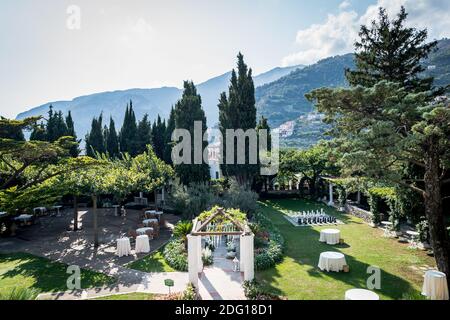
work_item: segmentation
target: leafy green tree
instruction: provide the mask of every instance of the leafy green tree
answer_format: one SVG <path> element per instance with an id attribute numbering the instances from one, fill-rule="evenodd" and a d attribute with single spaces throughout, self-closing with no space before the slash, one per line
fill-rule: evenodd
<path id="1" fill-rule="evenodd" d="M 379 14 L 378 21 L 373 21 L 370 26 L 362 25 L 359 33 L 360 39 L 355 43 L 356 49 L 356 70 L 347 70 L 346 75 L 349 82 L 352 86 L 361 85 L 367 87 L 371 87 L 381 80 L 386 80 L 399 83 L 407 89 L 416 92 L 431 90 L 433 78 L 424 78 L 419 75 L 425 70 L 421 63 L 437 45 L 436 41 L 426 43 L 427 37 L 427 30 L 418 30 L 404 26 L 408 15 L 403 6 L 397 17 L 391 21 L 388 16 L 384 8 L 379 8 Z"/>
<path id="2" fill-rule="evenodd" d="M 257 124 L 256 119 L 255 90 L 252 75 L 252 70 L 248 68 L 244 61 L 243 55 L 238 53 L 237 72 L 233 69 L 227 98 L 226 93 L 222 93 L 219 100 L 219 127 L 222 133 L 223 139 L 226 139 L 226 129 L 232 129 L 236 130 L 241 129 L 245 132 L 249 129 L 255 129 Z M 234 141 L 235 157 L 234 162 L 230 164 L 224 162 L 221 166 L 222 171 L 225 176 L 234 176 L 240 184 L 251 185 L 258 174 L 259 166 L 250 164 L 249 149 L 250 140 L 246 138 L 245 145 L 245 164 L 237 164 L 237 141 Z M 226 143 L 222 142 L 222 147 L 225 155 L 227 154 Z"/>
<path id="3" fill-rule="evenodd" d="M 120 149 L 121 153 L 128 153 L 133 156 L 137 154 L 137 143 L 138 139 L 137 134 L 137 128 L 136 117 L 133 108 L 132 101 L 130 101 L 129 105 L 127 105 L 123 124 L 119 135 Z"/>
<path id="4" fill-rule="evenodd" d="M 91 125 L 91 130 L 87 134 L 85 139 L 86 145 L 86 155 L 91 157 L 95 157 L 96 152 L 101 153 L 105 153 L 106 151 L 104 136 L 102 121 L 103 123 L 103 116 L 101 115 L 97 118 L 93 118 Z"/>
<path id="5" fill-rule="evenodd" d="M 145 114 L 143 118 L 139 123 L 137 129 L 137 135 L 138 139 L 137 144 L 137 151 L 136 149 L 137 154 L 141 154 L 147 150 L 147 146 L 152 144 L 152 129 L 151 124 L 148 118 L 148 114 Z"/>
<path id="6" fill-rule="evenodd" d="M 196 88 L 193 82 L 189 81 L 184 81 L 184 91 L 181 100 L 178 101 L 175 106 L 175 125 L 176 129 L 185 129 L 189 131 L 191 136 L 190 146 L 191 148 L 191 155 L 190 164 L 175 164 L 175 171 L 183 185 L 189 185 L 190 183 L 205 182 L 210 180 L 209 165 L 202 160 L 201 164 L 195 164 L 194 153 L 194 124 L 196 121 L 200 121 L 202 125 L 202 138 L 207 130 L 206 117 L 201 105 L 202 102 L 201 97 L 197 92 Z M 202 140 L 202 152 L 207 146 L 207 142 Z"/>
<path id="7" fill-rule="evenodd" d="M 332 134 L 335 139 L 331 143 L 330 149 L 334 149 L 341 156 L 339 162 L 343 177 L 352 177 L 365 176 L 381 182 L 400 185 L 410 189 L 423 199 L 434 254 L 438 268 L 450 276 L 450 242 L 442 205 L 443 201 L 443 187 L 449 184 L 450 152 L 450 103 L 447 101 L 429 103 L 429 92 L 415 93 L 397 83 L 382 81 L 369 89 L 359 86 L 347 89 L 321 88 L 307 95 L 309 99 L 316 102 L 319 112 L 325 113 L 325 121 L 333 126 Z M 422 175 L 412 178 L 404 173 L 411 162 L 423 169 Z"/>
<path id="8" fill-rule="evenodd" d="M 120 153 L 119 148 L 119 144 L 117 132 L 115 127 L 115 123 L 111 116 L 108 130 L 108 134 L 106 138 L 106 146 L 107 152 L 112 158 L 116 158 L 119 157 Z"/>
<path id="9" fill-rule="evenodd" d="M 324 174 L 337 174 L 337 167 L 330 163 L 326 145 L 322 144 L 319 144 L 306 150 L 291 149 L 285 150 L 281 153 L 280 166 L 280 176 L 290 179 L 296 180 L 299 173 L 301 177 L 299 182 L 302 187 L 305 181 L 308 183 L 310 194 L 313 198 L 318 198 L 318 185 L 320 176 Z"/>

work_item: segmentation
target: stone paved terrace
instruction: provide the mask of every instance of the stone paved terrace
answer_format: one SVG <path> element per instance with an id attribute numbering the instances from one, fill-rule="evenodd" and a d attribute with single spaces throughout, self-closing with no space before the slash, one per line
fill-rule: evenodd
<path id="1" fill-rule="evenodd" d="M 98 221 L 100 246 L 96 250 L 93 246 L 93 221 L 91 212 L 87 209 L 80 209 L 79 214 L 84 229 L 77 232 L 67 231 L 72 221 L 73 209 L 61 211 L 61 217 L 53 217 L 47 216 L 39 218 L 37 224 L 19 229 L 16 237 L 7 238 L 0 241 L 0 252 L 24 252 L 62 262 L 71 265 L 77 265 L 83 268 L 96 270 L 118 278 L 119 283 L 142 283 L 145 273 L 123 268 L 129 263 L 145 256 L 146 255 L 135 255 L 133 249 L 132 256 L 119 258 L 115 255 L 116 245 L 116 239 L 127 234 L 129 230 L 135 229 L 140 222 L 138 210 L 127 210 L 127 217 L 115 217 L 113 209 L 98 209 Z M 161 228 L 160 237 L 150 242 L 152 252 L 158 249 L 170 239 L 173 226 L 179 219 L 176 215 L 165 214 L 166 226 Z"/>

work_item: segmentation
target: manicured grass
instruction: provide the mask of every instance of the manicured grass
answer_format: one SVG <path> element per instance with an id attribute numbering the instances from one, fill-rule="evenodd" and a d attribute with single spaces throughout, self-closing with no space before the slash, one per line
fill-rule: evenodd
<path id="1" fill-rule="evenodd" d="M 421 251 L 408 249 L 408 245 L 398 243 L 396 239 L 383 238 L 383 230 L 372 228 L 359 219 L 349 215 L 343 215 L 335 210 L 312 201 L 304 200 L 276 200 L 261 202 L 261 209 L 276 225 L 284 236 L 286 243 L 284 260 L 274 268 L 257 273 L 257 278 L 265 288 L 275 294 L 285 296 L 291 299 L 317 299 L 342 300 L 346 290 L 353 288 L 366 288 L 366 282 L 369 276 L 366 269 L 370 266 L 377 266 L 381 268 L 381 290 L 374 290 L 379 294 L 381 299 L 409 299 L 419 297 L 423 279 L 423 271 L 427 268 L 436 266 L 434 260 Z M 282 216 L 289 210 L 316 210 L 320 208 L 344 221 L 345 225 L 334 227 L 341 230 L 341 237 L 345 239 L 345 244 L 332 246 L 319 242 L 320 230 L 328 227 L 295 227 Z M 320 253 L 326 251 L 337 251 L 345 254 L 347 262 L 350 267 L 350 273 L 322 272 L 317 266 Z"/>
<path id="2" fill-rule="evenodd" d="M 171 267 L 165 260 L 162 253 L 163 248 L 154 253 L 134 262 L 130 263 L 127 267 L 133 269 L 146 272 L 175 272 L 176 270 Z"/>
<path id="3" fill-rule="evenodd" d="M 154 294 L 144 293 L 129 293 L 127 294 L 121 294 L 108 296 L 96 298 L 91 300 L 152 300 L 156 299 Z"/>
<path id="4" fill-rule="evenodd" d="M 67 290 L 67 280 L 70 275 L 66 273 L 67 265 L 61 263 L 53 262 L 47 259 L 24 253 L 15 253 L 11 254 L 0 254 L 0 294 L 8 294 L 15 288 L 28 288 L 36 290 L 37 293 L 58 292 Z M 101 286 L 108 283 L 112 283 L 114 279 L 101 273 L 87 270 L 81 270 L 81 288 L 87 288 Z"/>

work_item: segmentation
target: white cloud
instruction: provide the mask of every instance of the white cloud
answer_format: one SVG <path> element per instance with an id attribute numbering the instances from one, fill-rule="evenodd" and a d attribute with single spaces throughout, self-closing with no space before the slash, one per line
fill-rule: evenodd
<path id="1" fill-rule="evenodd" d="M 343 10 L 346 9 L 351 6 L 351 3 L 347 0 L 343 1 L 339 6 L 339 9 Z"/>
<path id="2" fill-rule="evenodd" d="M 357 20 L 358 16 L 356 12 L 352 11 L 345 11 L 335 15 L 329 14 L 327 20 L 324 24 L 315 24 L 306 29 L 298 31 L 296 41 L 300 51 L 283 58 L 283 65 L 310 64 L 315 62 L 320 59 L 333 55 L 346 53 L 350 51 L 352 47 L 357 34 Z"/>
<path id="3" fill-rule="evenodd" d="M 147 33 L 152 33 L 153 31 L 153 27 L 143 18 L 141 18 L 137 20 L 137 21 L 131 28 L 131 29 L 133 32 L 142 34 Z"/>
<path id="4" fill-rule="evenodd" d="M 298 52 L 289 55 L 284 58 L 282 62 L 283 66 L 302 64 L 312 64 L 325 57 L 352 52 L 354 49 L 353 45 L 357 37 L 357 35 L 361 24 L 368 24 L 378 16 L 378 7 L 384 7 L 391 18 L 395 16 L 399 11 L 400 8 L 403 4 L 409 14 L 407 21 L 407 25 L 418 29 L 427 28 L 430 40 L 437 39 L 450 36 L 450 1 L 446 0 L 378 0 L 377 4 L 369 6 L 364 14 L 360 16 L 353 10 L 347 11 L 343 10 L 338 14 L 329 14 L 326 21 L 322 24 L 315 24 L 306 29 L 298 31 L 296 39 L 296 43 L 298 47 Z M 346 2 L 345 0 L 340 7 Z"/>

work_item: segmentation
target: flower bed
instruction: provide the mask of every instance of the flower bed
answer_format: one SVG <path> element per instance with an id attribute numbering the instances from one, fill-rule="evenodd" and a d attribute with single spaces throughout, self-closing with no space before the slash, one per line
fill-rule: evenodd
<path id="1" fill-rule="evenodd" d="M 264 270 L 272 267 L 283 259 L 283 255 L 284 239 L 280 232 L 270 220 L 262 214 L 259 213 L 254 215 L 254 223 L 250 225 L 255 235 L 255 270 Z"/>
<path id="2" fill-rule="evenodd" d="M 164 249 L 163 255 L 167 263 L 173 268 L 179 271 L 188 271 L 188 261 L 187 252 L 184 244 L 182 239 L 174 239 L 167 244 Z"/>

